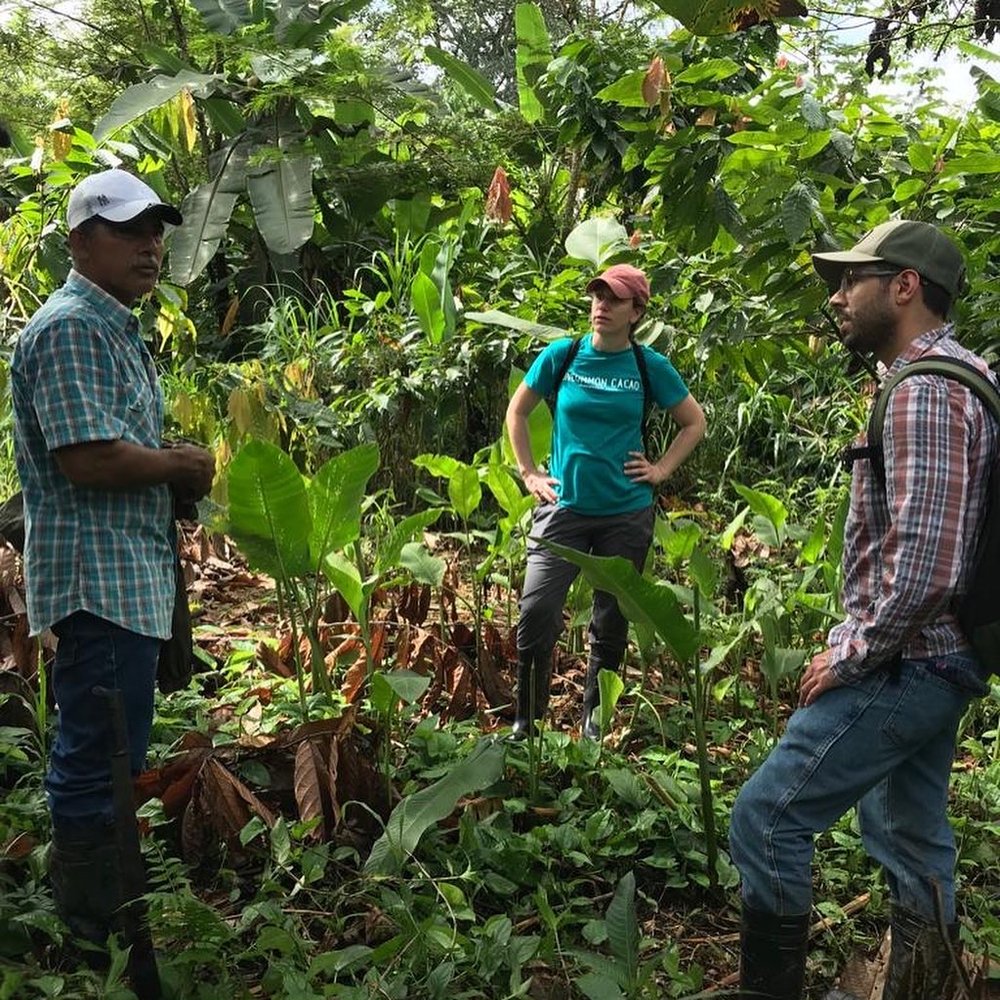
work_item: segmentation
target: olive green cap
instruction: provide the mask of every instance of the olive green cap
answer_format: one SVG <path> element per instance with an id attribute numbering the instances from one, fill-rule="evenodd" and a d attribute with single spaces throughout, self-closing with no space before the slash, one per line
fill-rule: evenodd
<path id="1" fill-rule="evenodd" d="M 965 264 L 961 253 L 954 243 L 936 227 L 927 223 L 905 220 L 895 220 L 878 225 L 850 250 L 812 254 L 813 263 L 818 273 L 832 290 L 838 288 L 844 269 L 855 265 L 884 263 L 904 269 L 912 269 L 928 281 L 940 286 L 955 300 L 965 286 Z"/>

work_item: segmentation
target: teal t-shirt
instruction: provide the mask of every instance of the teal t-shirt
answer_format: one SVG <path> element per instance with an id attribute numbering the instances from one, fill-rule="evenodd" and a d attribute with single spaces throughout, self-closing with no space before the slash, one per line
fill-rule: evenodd
<path id="1" fill-rule="evenodd" d="M 642 382 L 631 346 L 614 353 L 596 351 L 592 345 L 592 335 L 586 335 L 558 390 L 554 423 L 550 474 L 561 482 L 556 488 L 560 505 L 586 515 L 609 515 L 645 509 L 653 502 L 653 488 L 648 484 L 631 482 L 623 471 L 630 451 L 643 452 L 641 428 L 643 401 Z M 670 361 L 648 347 L 642 345 L 647 367 L 652 403 L 665 409 L 672 409 L 686 398 L 689 391 Z M 535 360 L 525 378 L 525 384 L 535 392 L 547 398 L 573 340 L 565 338 L 548 346 Z"/>

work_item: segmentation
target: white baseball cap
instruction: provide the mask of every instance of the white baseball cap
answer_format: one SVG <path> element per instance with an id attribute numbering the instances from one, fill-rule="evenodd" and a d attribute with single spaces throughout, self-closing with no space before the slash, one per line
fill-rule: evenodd
<path id="1" fill-rule="evenodd" d="M 86 177 L 73 190 L 70 196 L 67 211 L 68 229 L 72 231 L 88 219 L 97 216 L 111 222 L 126 222 L 151 209 L 157 209 L 163 221 L 175 226 L 182 224 L 182 216 L 178 209 L 163 202 L 152 188 L 127 171 L 115 168 Z"/>

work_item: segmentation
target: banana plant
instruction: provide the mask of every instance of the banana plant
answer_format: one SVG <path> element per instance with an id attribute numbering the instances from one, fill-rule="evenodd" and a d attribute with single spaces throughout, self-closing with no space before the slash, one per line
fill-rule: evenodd
<path id="1" fill-rule="evenodd" d="M 273 444 L 252 440 L 235 456 L 228 470 L 228 515 L 225 529 L 236 541 L 252 566 L 275 577 L 280 605 L 290 618 L 302 715 L 308 714 L 305 690 L 305 670 L 299 651 L 299 629 L 306 634 L 310 649 L 310 666 L 314 690 L 330 696 L 332 690 L 317 632 L 325 580 L 338 586 L 340 552 L 357 541 L 361 530 L 361 506 L 368 480 L 380 463 L 375 445 L 362 445 L 329 459 L 310 480 L 301 474 L 290 457 Z"/>

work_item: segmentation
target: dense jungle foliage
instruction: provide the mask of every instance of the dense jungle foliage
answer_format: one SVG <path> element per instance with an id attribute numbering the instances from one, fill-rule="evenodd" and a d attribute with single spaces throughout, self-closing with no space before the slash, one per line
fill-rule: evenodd
<path id="1" fill-rule="evenodd" d="M 65 201 L 77 180 L 108 165 L 125 165 L 183 210 L 160 285 L 140 311 L 167 393 L 170 433 L 214 448 L 220 469 L 212 496 L 182 538 L 201 670 L 186 690 L 158 699 L 150 768 L 138 784 L 153 932 L 169 997 L 185 998 L 689 997 L 733 987 L 738 960 L 738 886 L 725 846 L 729 809 L 741 783 L 768 752 L 795 700 L 797 674 L 837 616 L 846 477 L 836 457 L 864 424 L 871 386 L 837 346 L 808 251 L 843 246 L 894 215 L 939 223 L 965 250 L 971 289 L 956 311 L 963 343 L 1000 358 L 1000 58 L 995 4 L 899 0 L 818 11 L 787 0 L 481 4 L 432 0 L 95 0 L 50 11 L 41 1 L 0 6 L 0 375 L 0 487 L 16 492 L 6 361 L 21 327 L 68 272 Z M 545 341 L 587 327 L 587 279 L 611 261 L 632 261 L 650 274 L 654 297 L 637 337 L 669 356 L 707 412 L 709 437 L 661 492 L 655 547 L 643 578 L 589 561 L 571 594 L 550 725 L 538 740 L 508 744 L 516 609 L 531 509 L 500 428 L 510 392 Z M 67 957 L 45 875 L 49 835 L 42 783 L 53 708 L 46 683 L 49 644 L 28 639 L 17 558 L 0 553 L 0 997 L 129 997 L 122 953 L 100 977 Z M 995 689 L 964 718 L 952 785 L 964 941 L 977 990 L 1000 981 L 1000 722 Z M 849 815 L 818 842 L 810 981 L 819 996 L 850 956 L 875 951 L 885 920 L 885 888 Z M 624 676 L 601 675 L 603 742 L 578 739 L 582 652 L 592 584 L 621 594 L 634 634 Z M 545 455 L 551 427 L 543 407 L 532 416 L 533 449 Z M 961 100 L 956 81 L 970 71 L 975 94 Z"/>

